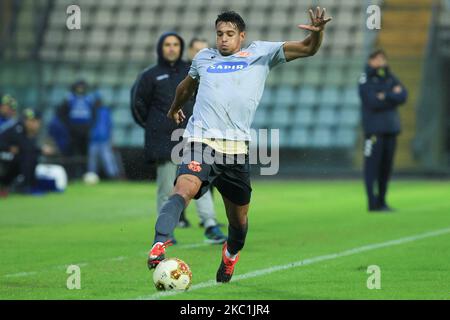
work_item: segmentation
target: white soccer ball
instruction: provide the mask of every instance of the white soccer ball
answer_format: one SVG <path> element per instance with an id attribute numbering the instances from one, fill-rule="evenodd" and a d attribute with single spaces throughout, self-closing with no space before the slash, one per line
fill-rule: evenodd
<path id="1" fill-rule="evenodd" d="M 88 185 L 94 185 L 98 183 L 99 182 L 99 178 L 97 174 L 93 172 L 86 172 L 88 173 L 84 174 L 83 179 L 84 183 Z"/>
<path id="2" fill-rule="evenodd" d="M 166 290 L 186 290 L 190 287 L 192 280 L 192 273 L 188 265 L 183 261 L 179 259 L 175 258 L 169 258 L 160 262 L 157 266 L 153 274 L 153 281 L 157 290 L 163 291 Z"/>

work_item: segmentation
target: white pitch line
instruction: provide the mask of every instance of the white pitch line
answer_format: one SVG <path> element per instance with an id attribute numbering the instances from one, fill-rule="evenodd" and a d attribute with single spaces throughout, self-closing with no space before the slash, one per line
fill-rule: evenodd
<path id="1" fill-rule="evenodd" d="M 13 274 L 7 274 L 2 277 L 8 278 L 21 277 L 22 277 L 34 275 L 38 273 L 38 272 L 33 271 L 31 272 L 21 272 Z"/>
<path id="2" fill-rule="evenodd" d="M 293 262 L 288 264 L 275 266 L 268 268 L 258 270 L 240 275 L 233 276 L 232 282 L 234 282 L 251 278 L 257 277 L 279 271 L 313 264 L 319 262 L 331 260 L 377 249 L 384 248 L 407 243 L 427 238 L 434 237 L 450 233 L 450 228 L 446 228 L 425 233 L 379 243 L 371 244 L 347 250 L 341 252 L 324 255 Z M 168 296 L 172 296 L 184 293 L 184 291 L 170 291 L 166 292 L 163 292 L 144 297 L 138 297 L 139 300 L 156 300 Z M 219 285 L 215 280 L 210 280 L 192 286 L 188 291 L 192 291 Z"/>
<path id="3" fill-rule="evenodd" d="M 60 270 L 65 269 L 70 265 L 68 263 L 64 265 L 60 265 L 52 267 L 46 270 L 37 271 L 21 272 L 11 274 L 7 274 L 0 276 L 5 278 L 24 277 L 30 276 L 56 269 Z M 182 245 L 176 245 L 175 248 L 186 249 L 192 249 L 205 246 L 212 245 L 202 242 L 200 243 L 194 243 Z M 132 258 L 127 256 L 120 256 L 112 258 L 106 260 L 114 262 L 123 261 L 127 259 Z M 86 261 L 81 263 L 74 263 L 72 264 L 80 267 L 84 267 L 90 265 Z M 146 253 L 142 253 L 143 256 L 147 256 L 148 252 L 144 252 Z"/>

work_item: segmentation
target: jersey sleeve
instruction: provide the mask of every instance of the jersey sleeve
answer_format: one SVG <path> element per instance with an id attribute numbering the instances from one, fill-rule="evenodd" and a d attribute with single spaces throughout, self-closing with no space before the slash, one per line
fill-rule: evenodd
<path id="1" fill-rule="evenodd" d="M 269 68 L 272 68 L 280 64 L 286 63 L 286 60 L 283 46 L 285 42 L 275 42 L 263 41 L 259 41 L 258 44 L 266 55 L 267 55 Z"/>
<path id="2" fill-rule="evenodd" d="M 200 77 L 198 69 L 198 62 L 197 57 L 198 59 L 198 53 L 194 58 L 192 62 L 188 73 L 190 77 L 196 80 L 199 80 Z"/>

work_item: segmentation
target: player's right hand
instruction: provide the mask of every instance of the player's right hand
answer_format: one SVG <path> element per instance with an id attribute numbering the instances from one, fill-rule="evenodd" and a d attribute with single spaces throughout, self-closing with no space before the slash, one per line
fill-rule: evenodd
<path id="1" fill-rule="evenodd" d="M 168 118 L 169 118 L 175 121 L 177 124 L 178 125 L 184 121 L 186 117 L 181 109 L 175 112 L 171 110 L 170 110 L 168 114 L 167 113 Z"/>

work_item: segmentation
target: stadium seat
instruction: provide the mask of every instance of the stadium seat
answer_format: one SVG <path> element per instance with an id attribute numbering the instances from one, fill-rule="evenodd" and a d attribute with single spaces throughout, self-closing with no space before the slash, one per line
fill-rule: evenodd
<path id="1" fill-rule="evenodd" d="M 358 108 L 361 102 L 360 99 L 356 86 L 352 87 L 350 87 L 345 89 L 343 94 L 342 103 L 346 108 Z"/>
<path id="2" fill-rule="evenodd" d="M 310 138 L 308 131 L 306 128 L 295 128 L 291 131 L 289 145 L 293 147 L 305 147 L 309 146 L 311 141 Z"/>
<path id="3" fill-rule="evenodd" d="M 133 123 L 131 112 L 129 108 L 122 108 L 118 107 L 120 108 L 114 108 L 113 111 L 113 123 L 119 125 L 119 126 L 124 125 L 128 125 Z"/>
<path id="4" fill-rule="evenodd" d="M 270 127 L 273 128 L 283 128 L 289 125 L 290 121 L 290 119 L 292 115 L 290 111 L 285 109 L 280 109 L 275 107 L 272 112 L 271 116 Z"/>
<path id="5" fill-rule="evenodd" d="M 97 89 L 97 90 L 100 94 L 102 100 L 105 105 L 110 106 L 114 104 L 114 91 L 112 87 L 106 87 L 104 86 Z"/>
<path id="6" fill-rule="evenodd" d="M 341 96 L 339 91 L 337 87 L 333 87 L 329 86 L 331 87 L 325 87 L 320 93 L 320 98 L 319 100 L 320 108 L 333 108 L 337 106 L 337 105 L 341 103 Z"/>
<path id="7" fill-rule="evenodd" d="M 120 106 L 129 107 L 130 103 L 130 94 L 131 86 L 124 86 L 126 87 L 121 87 L 118 91 L 116 96 L 116 100 L 117 102 Z"/>
<path id="8" fill-rule="evenodd" d="M 140 128 L 133 128 L 129 137 L 130 141 L 132 146 L 141 147 L 145 146 L 144 145 L 144 130 L 143 130 Z"/>
<path id="9" fill-rule="evenodd" d="M 358 109 L 346 108 L 341 110 L 340 110 L 337 115 L 338 122 L 339 124 L 353 127 L 357 125 L 360 120 L 360 113 Z"/>
<path id="10" fill-rule="evenodd" d="M 46 105 L 52 107 L 61 104 L 63 101 L 67 96 L 69 92 L 68 88 L 59 86 L 54 86 L 56 87 L 51 88 L 46 100 Z"/>
<path id="11" fill-rule="evenodd" d="M 267 122 L 266 117 L 266 113 L 267 113 L 266 109 L 260 108 L 258 108 L 256 112 L 253 120 L 252 127 L 257 128 L 263 128 L 265 127 Z"/>
<path id="12" fill-rule="evenodd" d="M 263 106 L 263 108 L 271 105 L 275 102 L 274 91 L 277 91 L 269 87 L 266 87 L 261 98 L 260 103 L 260 107 Z"/>
<path id="13" fill-rule="evenodd" d="M 346 127 L 342 127 L 337 130 L 335 137 L 335 141 L 334 144 L 339 147 L 350 148 L 354 147 L 356 143 L 357 138 L 356 135 L 356 131 L 352 128 Z"/>
<path id="14" fill-rule="evenodd" d="M 118 146 L 120 147 L 129 145 L 129 141 L 127 133 L 127 130 L 122 127 L 121 127 L 114 125 L 113 135 L 112 140 L 114 146 Z"/>
<path id="15" fill-rule="evenodd" d="M 275 92 L 274 99 L 275 105 L 276 103 L 277 108 L 287 108 L 294 105 L 298 103 L 297 99 L 297 95 L 295 89 L 291 87 L 285 86 L 283 86 L 278 88 Z"/>
<path id="16" fill-rule="evenodd" d="M 328 147 L 332 145 L 332 136 L 331 131 L 329 128 L 325 127 L 316 127 L 313 132 L 311 138 L 311 146 L 318 148 L 324 148 Z"/>
<path id="17" fill-rule="evenodd" d="M 319 109 L 317 113 L 317 119 L 316 121 L 318 125 L 322 125 L 329 126 L 333 125 L 338 122 L 337 121 L 336 112 L 332 109 Z"/>
<path id="18" fill-rule="evenodd" d="M 310 109 L 305 109 L 300 107 L 295 111 L 294 120 L 294 125 L 297 126 L 302 126 L 306 127 L 310 126 L 313 122 L 314 121 L 313 116 L 313 111 Z"/>
<path id="19" fill-rule="evenodd" d="M 317 91 L 314 87 L 310 86 L 302 86 L 299 91 L 298 104 L 301 108 L 310 108 L 314 106 L 314 105 L 318 103 Z"/>

